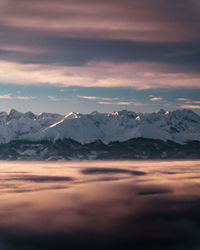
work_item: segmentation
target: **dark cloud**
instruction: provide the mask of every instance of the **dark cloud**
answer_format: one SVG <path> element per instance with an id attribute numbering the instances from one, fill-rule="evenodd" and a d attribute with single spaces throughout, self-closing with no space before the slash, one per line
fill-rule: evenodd
<path id="1" fill-rule="evenodd" d="M 16 180 L 19 181 L 23 181 L 40 182 L 62 182 L 75 180 L 73 178 L 64 176 L 49 176 L 41 175 L 43 176 L 37 175 L 25 175 L 19 176 L 21 175 L 17 175 L 15 176 L 11 176 L 5 180 L 10 181 Z"/>
<path id="2" fill-rule="evenodd" d="M 200 24 L 199 6 L 197 1 L 193 0 L 167 0 L 152 0 L 151 2 L 147 0 L 138 0 L 132 1 L 130 0 L 118 1 L 111 0 L 98 2 L 90 0 L 86 1 L 73 1 L 69 0 L 65 1 L 61 0 L 57 1 L 19 1 L 15 0 L 5 1 L 2 0 L 1 6 L 2 8 L 1 19 L 9 26 L 27 28 L 35 30 L 43 30 L 56 33 L 61 33 L 69 37 L 87 37 L 112 38 L 146 41 L 183 41 L 181 40 L 190 41 L 199 40 L 200 37 L 197 31 Z"/>
<path id="3" fill-rule="evenodd" d="M 34 249 L 42 250 L 61 249 L 99 249 L 114 249 L 118 250 L 127 249 L 150 250 L 148 249 L 160 250 L 160 247 L 165 250 L 188 250 L 186 249 L 197 250 L 200 246 L 199 236 L 200 230 L 200 218 L 199 213 L 200 203 L 198 199 L 190 200 L 177 200 L 167 198 L 165 199 L 160 197 L 155 199 L 149 199 L 145 202 L 140 204 L 140 213 L 134 214 L 134 205 L 135 199 L 131 200 L 132 195 L 129 195 L 129 199 L 125 203 L 127 209 L 131 207 L 130 213 L 125 214 L 122 218 L 118 218 L 115 222 L 114 228 L 106 228 L 103 230 L 98 230 L 98 224 L 96 224 L 96 228 L 92 230 L 87 228 L 88 225 L 85 225 L 85 229 L 74 230 L 63 232 L 56 231 L 44 232 L 37 232 L 33 230 L 13 229 L 5 229 L 1 227 L 0 234 L 0 242 L 4 249 L 14 250 L 19 249 L 33 250 Z M 103 207 L 90 204 L 90 208 L 86 207 L 82 207 L 79 211 L 75 210 L 79 215 L 87 218 L 88 222 L 94 215 L 91 211 L 96 210 L 95 216 L 100 220 L 108 220 L 107 215 L 99 213 L 98 209 L 104 211 Z M 114 203 L 109 202 L 103 206 L 110 206 L 114 209 L 116 206 L 120 206 L 120 201 Z M 112 224 L 112 219 L 108 221 Z M 61 212 L 65 214 L 66 210 Z"/>
<path id="4" fill-rule="evenodd" d="M 123 169 L 115 168 L 117 169 L 113 168 L 87 168 L 89 169 L 85 169 L 81 172 L 84 174 L 112 174 L 118 173 L 119 174 L 127 173 L 129 174 L 141 176 L 139 175 L 146 175 L 146 173 L 142 171 L 134 171 Z"/>
<path id="5" fill-rule="evenodd" d="M 70 167 L 79 182 L 74 182 L 69 192 L 56 190 L 38 194 L 18 196 L 18 194 L 1 198 L 0 221 L 0 250 L 19 250 L 24 249 L 29 250 L 80 249 L 93 250 L 111 249 L 120 250 L 147 250 L 151 249 L 156 250 L 189 250 L 196 250 L 200 248 L 199 236 L 200 232 L 200 209 L 199 186 L 195 180 L 190 179 L 191 175 L 199 175 L 199 168 L 195 162 L 150 162 L 149 165 L 146 161 L 142 163 L 121 163 L 107 162 L 108 169 L 104 163 L 97 163 L 88 168 L 88 163 L 83 163 L 84 175 L 77 174 L 81 169 L 81 165 L 64 163 L 63 168 L 57 168 L 68 171 Z M 134 169 L 146 169 L 148 174 L 139 178 L 126 179 L 115 182 L 115 178 L 109 182 L 105 179 L 105 183 L 99 183 L 99 180 L 103 181 L 101 173 L 106 177 L 111 177 L 143 173 Z M 18 180 L 20 184 L 27 176 L 30 181 L 37 175 L 20 175 Z M 176 176 L 171 176 L 161 171 L 170 168 L 177 172 Z M 40 175 L 36 177 L 49 178 L 49 175 Z M 48 165 L 44 164 L 43 172 L 48 169 Z M 178 174 L 184 172 L 185 176 Z M 113 168 L 109 167 L 112 163 Z M 44 203 L 46 198 L 48 202 Z"/>
<path id="6" fill-rule="evenodd" d="M 55 77 L 48 78 L 49 73 L 39 72 L 36 81 L 34 75 L 27 79 L 22 71 L 26 71 L 26 65 L 5 65 L 4 76 L 12 70 L 14 77 L 1 77 L 1 82 L 13 83 L 16 75 L 18 76 L 16 82 L 22 84 L 33 84 L 44 83 L 85 86 L 102 86 L 101 81 L 108 86 L 113 79 L 112 86 L 126 86 L 148 88 L 157 86 L 171 87 L 177 84 L 169 82 L 174 77 L 178 79 L 177 86 L 186 86 L 191 85 L 197 88 L 199 76 L 189 74 L 198 74 L 200 69 L 200 48 L 199 44 L 200 38 L 200 4 L 195 0 L 151 0 L 123 0 L 104 0 L 100 2 L 89 0 L 84 1 L 76 0 L 41 1 L 37 0 L 33 1 L 0 0 L 0 63 L 15 62 L 25 64 L 52 66 L 74 66 L 83 66 L 87 72 L 84 77 L 78 68 L 79 75 L 74 68 L 73 79 L 61 68 L 56 68 Z M 134 77 L 130 75 L 120 79 L 129 70 L 118 76 L 110 75 L 107 80 L 105 75 L 94 77 L 95 73 L 87 65 L 92 62 L 113 62 L 119 64 L 123 62 L 135 63 L 155 63 L 167 65 L 164 73 L 158 83 L 153 80 L 142 79 L 143 76 L 137 76 L 136 81 L 142 84 L 132 83 Z M 143 75 L 150 73 L 154 74 L 155 70 L 151 68 L 145 69 Z M 175 73 L 165 79 L 167 73 Z M 186 74 L 180 77 L 175 75 L 180 73 Z M 119 71 L 116 66 L 114 72 Z M 160 79 L 157 74 L 155 79 Z"/>
<path id="7" fill-rule="evenodd" d="M 23 40 L 20 38 L 26 35 L 23 34 L 15 36 L 15 32 L 11 31 L 5 36 L 2 49 L 0 46 L 0 60 L 13 61 L 24 63 L 66 65 L 80 66 L 85 65 L 91 61 L 111 61 L 119 63 L 122 62 L 151 62 L 166 63 L 176 65 L 176 71 L 181 72 L 190 71 L 195 72 L 199 72 L 200 58 L 200 48 L 199 43 L 157 43 L 137 42 L 114 40 L 84 39 L 73 38 L 55 37 L 39 33 L 38 35 L 27 31 L 26 34 L 28 38 Z M 7 45 L 8 49 L 5 50 Z"/>
<path id="8" fill-rule="evenodd" d="M 69 186 L 59 185 L 60 186 L 51 185 L 53 186 L 45 187 L 39 187 L 34 188 L 32 187 L 24 189 L 20 186 L 15 186 L 14 188 L 11 186 L 9 191 L 5 191 L 8 193 L 18 194 L 23 193 L 31 193 L 36 192 L 47 191 L 52 190 L 50 191 L 57 190 L 65 190 L 69 188 Z"/>
<path id="9" fill-rule="evenodd" d="M 171 190 L 167 189 L 152 189 L 148 190 L 143 190 L 138 192 L 139 195 L 154 195 L 163 194 L 167 194 L 171 192 Z"/>

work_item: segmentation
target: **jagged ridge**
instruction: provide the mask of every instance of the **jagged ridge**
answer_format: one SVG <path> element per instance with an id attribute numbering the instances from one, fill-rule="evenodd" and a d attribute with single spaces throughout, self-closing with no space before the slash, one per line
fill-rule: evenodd
<path id="1" fill-rule="evenodd" d="M 184 143 L 189 140 L 200 140 L 200 116 L 188 109 L 184 109 L 171 112 L 167 112 L 163 110 L 149 114 L 143 114 L 125 110 L 117 112 L 103 113 L 93 112 L 90 114 L 71 113 L 65 116 L 57 114 L 43 113 L 36 115 L 32 112 L 22 113 L 15 110 L 0 113 L 0 143 L 8 143 L 14 140 L 24 140 L 37 141 L 46 140 L 54 142 L 57 140 L 69 139 L 70 138 L 83 144 L 92 142 L 97 140 L 101 140 L 105 144 L 115 141 L 123 142 L 133 138 L 138 138 L 140 137 L 152 139 L 157 139 L 165 141 L 170 140 L 179 143 Z"/>

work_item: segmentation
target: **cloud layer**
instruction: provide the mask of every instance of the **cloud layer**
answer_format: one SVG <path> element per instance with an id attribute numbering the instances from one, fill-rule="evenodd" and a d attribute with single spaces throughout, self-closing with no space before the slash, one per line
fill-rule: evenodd
<path id="1" fill-rule="evenodd" d="M 151 41 L 155 42 L 162 41 L 193 41 L 200 40 L 200 35 L 195 31 L 199 28 L 200 22 L 199 9 L 200 7 L 197 1 L 192 0 L 167 0 L 152 0 L 151 2 L 147 0 L 134 0 L 136 1 L 126 0 L 122 1 L 118 0 L 110 0 L 98 2 L 90 0 L 84 1 L 78 0 L 74 1 L 70 0 L 59 0 L 55 1 L 51 0 L 47 0 L 39 1 L 40 0 L 31 1 L 21 0 L 20 2 L 16 0 L 1 0 L 1 16 L 0 20 L 7 26 L 17 29 L 30 30 L 52 33 L 56 33 L 61 36 L 112 39 L 119 39 L 135 41 Z"/>
<path id="2" fill-rule="evenodd" d="M 46 84 L 66 87 L 70 86 L 93 87 L 129 87 L 138 89 L 175 88 L 195 88 L 199 89 L 200 85 L 200 6 L 199 2 L 195 0 L 133 0 L 103 0 L 99 2 L 91 0 L 82 1 L 78 0 L 45 0 L 41 1 L 37 0 L 0 0 L 0 83 L 6 84 L 37 85 Z M 90 99 L 81 93 L 79 99 Z M 48 94 L 48 98 L 55 101 L 53 94 Z M 113 100 L 104 99 L 98 99 L 103 103 Z M 9 96 L 1 95 L 1 99 L 9 99 Z M 162 101 L 152 96 L 151 101 Z M 29 100 L 25 97 L 20 96 L 19 100 Z M 187 105 L 196 105 L 191 103 Z"/>
<path id="3" fill-rule="evenodd" d="M 48 84 L 66 86 L 72 86 L 99 87 L 131 87 L 139 89 L 158 88 L 175 88 L 179 87 L 190 88 L 188 87 L 198 88 L 200 80 L 200 73 L 195 73 L 187 72 L 189 73 L 180 72 L 178 68 L 172 67 L 168 64 L 148 63 L 125 63 L 103 62 L 91 62 L 84 66 L 66 66 L 42 64 L 25 64 L 13 62 L 8 62 L 0 61 L 0 81 L 6 83 L 10 83 L 27 85 L 34 84 Z M 12 74 L 8 73 L 12 71 Z"/>

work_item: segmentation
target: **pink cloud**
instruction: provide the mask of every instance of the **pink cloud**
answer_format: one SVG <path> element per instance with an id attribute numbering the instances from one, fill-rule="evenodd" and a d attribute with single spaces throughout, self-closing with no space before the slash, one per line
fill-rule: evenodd
<path id="1" fill-rule="evenodd" d="M 180 108 L 187 109 L 200 109 L 200 105 L 188 105 L 182 104 L 184 105 L 180 105 Z"/>
<path id="2" fill-rule="evenodd" d="M 121 1 L 117 0 L 103 0 L 99 2 L 91 0 L 84 1 L 60 0 L 55 1 L 19 0 L 1 1 L 1 8 L 2 12 L 0 17 L 0 21 L 8 26 L 13 27 L 56 33 L 70 37 L 85 37 L 119 39 L 126 39 L 134 41 L 189 41 L 200 40 L 199 28 L 200 23 L 199 12 L 199 6 L 194 1 L 184 0 L 180 5 L 171 0 L 133 0 L 125 0 Z"/>
<path id="3" fill-rule="evenodd" d="M 153 97 L 149 100 L 152 101 L 161 101 L 162 99 L 162 97 Z"/>
<path id="4" fill-rule="evenodd" d="M 60 86 L 72 86 L 95 87 L 131 87 L 139 89 L 160 88 L 200 88 L 200 74 L 188 73 L 176 73 L 174 68 L 167 64 L 151 63 L 147 63 L 143 62 L 139 63 L 125 63 L 103 62 L 90 62 L 84 66 L 69 66 L 55 65 L 33 64 L 24 64 L 4 61 L 0 61 L 0 82 L 25 85 L 40 84 L 48 84 Z"/>
<path id="5" fill-rule="evenodd" d="M 17 99 L 20 100 L 31 100 L 37 98 L 33 96 L 17 96 Z"/>
<path id="6" fill-rule="evenodd" d="M 184 102 L 187 104 L 200 104 L 200 101 L 198 100 L 192 100 L 188 98 L 176 98 L 176 100 Z"/>
<path id="7" fill-rule="evenodd" d="M 196 104 L 200 104 L 200 101 L 192 101 L 189 103 Z"/>
<path id="8" fill-rule="evenodd" d="M 5 95 L 0 95 L 0 99 L 12 99 L 12 98 L 11 94 L 3 94 Z"/>
<path id="9" fill-rule="evenodd" d="M 108 105 L 121 105 L 124 106 L 122 105 L 129 106 L 142 106 L 146 105 L 138 102 L 98 102 L 99 104 Z"/>
<path id="10" fill-rule="evenodd" d="M 119 98 L 107 98 L 103 97 L 89 96 L 80 96 L 78 95 L 77 97 L 82 99 L 93 100 L 115 100 Z"/>
<path id="11" fill-rule="evenodd" d="M 190 101 L 190 99 L 186 98 L 176 98 L 176 100 L 186 102 Z"/>

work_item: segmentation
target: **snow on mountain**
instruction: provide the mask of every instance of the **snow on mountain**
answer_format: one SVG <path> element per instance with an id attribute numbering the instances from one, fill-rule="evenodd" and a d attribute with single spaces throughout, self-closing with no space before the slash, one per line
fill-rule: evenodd
<path id="1" fill-rule="evenodd" d="M 185 109 L 171 112 L 167 112 L 163 110 L 154 113 L 148 114 L 137 113 L 125 110 L 117 112 L 103 113 L 93 112 L 90 114 L 82 114 L 72 112 L 65 116 L 57 114 L 43 113 L 37 115 L 31 112 L 22 113 L 13 109 L 8 112 L 0 112 L 0 143 L 7 143 L 13 140 L 20 140 L 25 139 L 37 141 L 38 140 L 46 140 L 55 141 L 58 139 L 70 138 L 82 143 L 88 143 L 96 140 L 100 140 L 105 143 L 108 143 L 112 141 L 125 141 L 134 138 L 140 137 L 165 140 L 171 140 L 180 143 L 182 143 L 188 140 L 200 140 L 200 116 L 190 110 Z"/>
<path id="2" fill-rule="evenodd" d="M 86 143 L 97 140 L 100 140 L 105 143 L 108 143 L 112 141 L 125 141 L 132 138 L 140 137 L 165 140 L 171 140 L 177 142 L 182 143 L 188 140 L 200 140 L 200 116 L 190 110 L 185 109 L 171 112 L 168 112 L 161 110 L 155 113 L 147 114 L 142 114 L 124 110 L 117 112 L 112 112 L 103 114 L 96 112 L 89 114 L 71 113 L 56 123 L 28 137 L 31 140 L 46 140 L 54 141 L 58 139 L 70 138 L 82 143 Z"/>
<path id="3" fill-rule="evenodd" d="M 33 114 L 32 112 L 22 113 L 13 109 L 7 112 L 0 112 L 0 143 L 7 143 L 13 140 L 23 139 L 27 136 L 29 136 L 38 132 L 48 127 L 56 122 L 57 122 L 63 118 L 64 117 L 58 114 L 54 114 L 42 113 L 38 115 Z"/>

